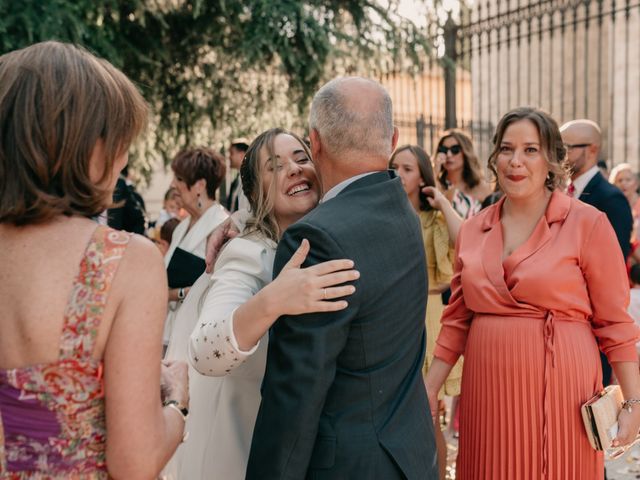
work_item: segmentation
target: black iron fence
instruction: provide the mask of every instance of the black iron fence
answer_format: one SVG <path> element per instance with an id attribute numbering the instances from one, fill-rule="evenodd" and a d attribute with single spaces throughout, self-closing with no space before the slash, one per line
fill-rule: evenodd
<path id="1" fill-rule="evenodd" d="M 603 131 L 604 143 L 601 155 L 612 165 L 626 161 L 640 167 L 640 0 L 477 0 L 471 8 L 462 9 L 459 21 L 430 19 L 429 34 L 435 47 L 422 72 L 411 74 L 412 81 L 395 82 L 402 74 L 396 72 L 382 79 L 389 88 L 398 112 L 397 121 L 405 135 L 432 152 L 437 137 L 445 127 L 457 126 L 471 133 L 481 158 L 487 158 L 495 124 L 506 111 L 519 105 L 534 105 L 549 111 L 560 123 L 577 118 L 589 118 L 599 123 Z M 397 102 L 400 95 L 412 98 L 417 107 L 412 111 L 406 102 Z M 410 92 L 401 94 L 393 89 L 402 88 Z M 433 94 L 435 99 L 419 100 Z"/>

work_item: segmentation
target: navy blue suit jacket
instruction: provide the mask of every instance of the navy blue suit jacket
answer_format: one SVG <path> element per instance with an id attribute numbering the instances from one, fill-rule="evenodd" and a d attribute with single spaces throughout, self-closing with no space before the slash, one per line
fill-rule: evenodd
<path id="1" fill-rule="evenodd" d="M 590 205 L 605 213 L 617 236 L 625 261 L 630 252 L 630 241 L 633 224 L 633 219 L 631 210 L 628 202 L 624 195 L 618 188 L 611 184 L 598 172 L 589 182 L 578 199 Z"/>

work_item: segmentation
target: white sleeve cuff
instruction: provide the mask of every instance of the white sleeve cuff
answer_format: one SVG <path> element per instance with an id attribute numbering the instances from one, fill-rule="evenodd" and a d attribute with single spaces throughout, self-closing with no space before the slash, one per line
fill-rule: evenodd
<path id="1" fill-rule="evenodd" d="M 229 335 L 229 342 L 236 351 L 242 355 L 249 356 L 253 354 L 259 348 L 260 340 L 251 349 L 247 351 L 243 351 L 239 346 L 235 335 L 234 326 L 234 318 L 235 312 L 237 308 L 232 311 L 230 318 L 229 326 L 230 330 Z"/>

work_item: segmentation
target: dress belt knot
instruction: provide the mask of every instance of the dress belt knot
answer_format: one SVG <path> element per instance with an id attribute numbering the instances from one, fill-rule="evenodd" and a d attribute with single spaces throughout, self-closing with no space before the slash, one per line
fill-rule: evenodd
<path id="1" fill-rule="evenodd" d="M 555 332 L 555 315 L 553 311 L 548 310 L 544 319 L 543 330 L 543 335 L 545 347 L 544 364 L 544 371 L 543 384 L 544 388 L 543 399 L 543 447 L 542 458 L 543 462 L 542 469 L 543 480 L 548 478 L 549 448 L 549 433 L 550 401 L 550 379 L 551 373 L 550 368 L 555 368 L 554 334 Z"/>
<path id="2" fill-rule="evenodd" d="M 545 317 L 543 328 L 543 333 L 545 344 L 545 354 L 548 353 L 551 357 L 552 365 L 555 369 L 554 334 L 555 328 L 554 320 L 555 318 L 553 310 L 549 310 Z"/>

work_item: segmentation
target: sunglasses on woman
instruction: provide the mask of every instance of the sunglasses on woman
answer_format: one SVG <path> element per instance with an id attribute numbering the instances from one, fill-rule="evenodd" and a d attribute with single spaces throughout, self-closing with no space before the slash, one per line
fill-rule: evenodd
<path id="1" fill-rule="evenodd" d="M 450 151 L 452 155 L 456 155 L 460 153 L 462 149 L 460 145 L 454 145 L 450 147 L 447 147 L 443 145 L 438 148 L 438 152 L 441 153 L 445 154 L 445 155 Z"/>

